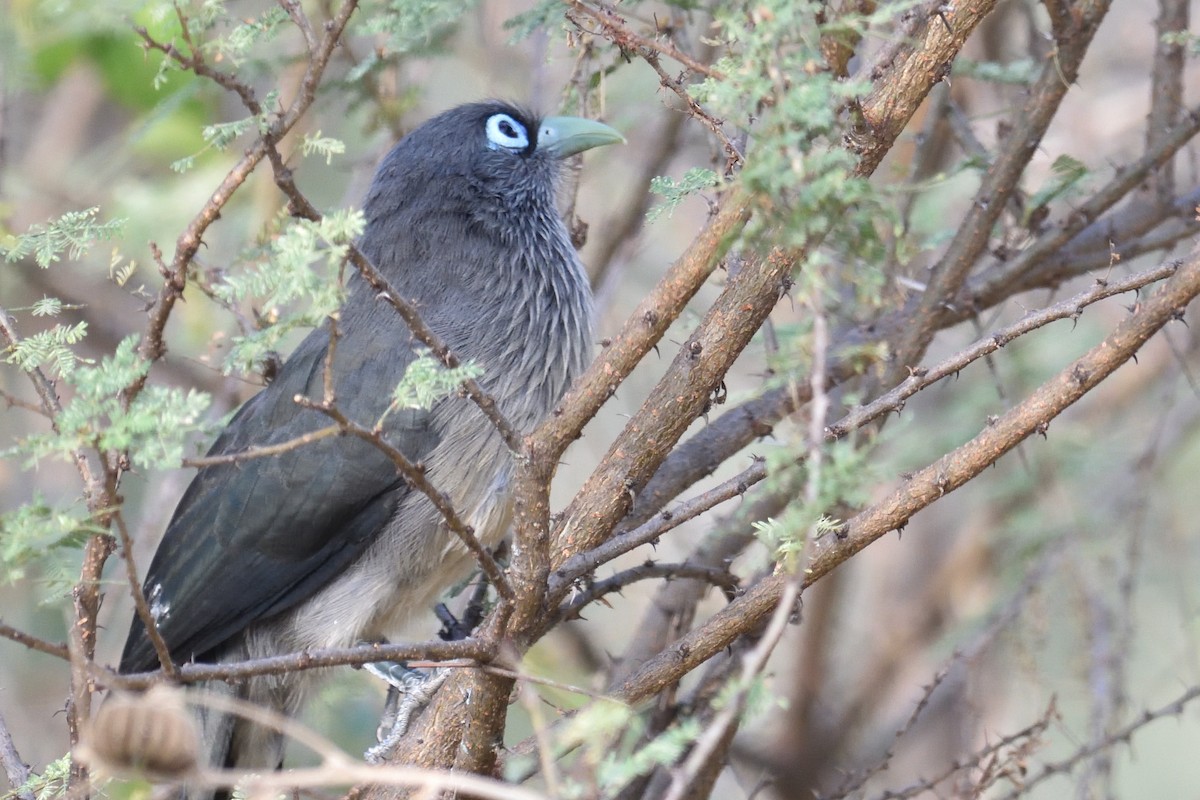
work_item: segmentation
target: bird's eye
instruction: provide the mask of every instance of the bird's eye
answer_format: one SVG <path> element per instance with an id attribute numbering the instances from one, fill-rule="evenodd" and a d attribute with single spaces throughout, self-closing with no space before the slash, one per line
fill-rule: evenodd
<path id="1" fill-rule="evenodd" d="M 493 149 L 503 149 L 511 151 L 523 151 L 529 144 L 528 136 L 525 126 L 506 113 L 498 113 L 489 117 L 486 123 L 486 133 L 489 145 Z"/>

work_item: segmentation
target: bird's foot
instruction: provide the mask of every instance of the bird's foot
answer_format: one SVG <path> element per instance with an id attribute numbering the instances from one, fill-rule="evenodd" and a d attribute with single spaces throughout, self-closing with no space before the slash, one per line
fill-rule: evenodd
<path id="1" fill-rule="evenodd" d="M 367 750 L 363 758 L 369 763 L 380 764 L 404 735 L 415 712 L 429 704 L 437 690 L 449 677 L 449 669 L 412 669 L 403 662 L 384 661 L 365 664 L 365 669 L 390 685 L 383 715 L 377 731 L 377 744 Z"/>

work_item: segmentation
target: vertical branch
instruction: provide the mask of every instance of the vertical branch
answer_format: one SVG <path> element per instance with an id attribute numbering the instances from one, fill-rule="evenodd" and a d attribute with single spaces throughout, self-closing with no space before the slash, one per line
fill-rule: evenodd
<path id="1" fill-rule="evenodd" d="M 1189 0 L 1158 0 L 1159 12 L 1155 25 L 1156 43 L 1150 90 L 1150 110 L 1147 118 L 1146 147 L 1148 152 L 1160 146 L 1178 122 L 1183 109 L 1185 45 L 1182 41 L 1165 41 L 1170 35 L 1187 34 L 1189 22 Z M 1175 190 L 1174 160 L 1161 167 L 1154 180 L 1154 189 L 1158 206 L 1168 206 L 1174 198 Z"/>
<path id="2" fill-rule="evenodd" d="M 32 792 L 27 791 L 20 791 L 28 779 L 31 773 L 29 765 L 25 763 L 19 754 L 3 716 L 0 714 L 0 764 L 3 768 L 15 796 L 18 800 L 34 800 Z"/>
<path id="3" fill-rule="evenodd" d="M 884 382 L 890 385 L 903 375 L 905 369 L 916 361 L 932 339 L 938 310 L 953 299 L 989 242 L 993 227 L 1000 217 L 1028 164 L 1076 77 L 1091 40 L 1111 5 L 1111 0 L 1090 0 L 1084 4 L 1072 29 L 1058 41 L 1058 49 L 1044 66 L 1025 106 L 1014 120 L 1012 132 L 988 169 L 978 191 L 946 252 L 932 271 L 928 284 L 920 299 L 920 311 L 916 322 L 896 344 L 894 361 Z"/>

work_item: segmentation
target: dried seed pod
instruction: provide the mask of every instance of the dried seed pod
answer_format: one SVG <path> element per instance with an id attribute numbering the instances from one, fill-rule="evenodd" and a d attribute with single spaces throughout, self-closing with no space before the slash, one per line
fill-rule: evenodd
<path id="1" fill-rule="evenodd" d="M 196 769 L 198 759 L 199 740 L 194 719 L 185 706 L 180 690 L 163 687 L 156 687 L 143 694 L 116 694 L 106 699 L 92 722 L 86 736 L 86 748 L 92 762 L 112 772 L 140 771 L 157 777 L 170 778 L 182 777 Z"/>

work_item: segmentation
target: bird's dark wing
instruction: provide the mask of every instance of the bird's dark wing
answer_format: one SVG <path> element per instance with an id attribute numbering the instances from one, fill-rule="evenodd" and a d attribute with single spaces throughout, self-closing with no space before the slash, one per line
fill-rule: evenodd
<path id="1" fill-rule="evenodd" d="M 383 528 L 407 489 L 390 459 L 372 444 L 350 436 L 333 436 L 270 456 L 202 468 L 184 494 L 148 571 L 144 587 L 166 644 L 177 662 L 205 658 L 209 652 L 256 621 L 286 610 L 309 597 L 349 565 Z M 287 361 L 275 381 L 239 410 L 212 448 L 209 455 L 227 454 L 290 441 L 332 423 L 325 415 L 297 406 L 292 398 L 299 393 L 320 400 L 328 341 L 326 331 L 314 331 Z M 392 337 L 360 330 L 339 340 L 335 360 L 337 406 L 353 420 L 368 426 L 377 421 L 413 355 Z M 426 411 L 402 410 L 387 415 L 386 438 L 414 461 L 422 460 L 437 442 Z M 153 669 L 159 663 L 140 619 L 135 615 L 119 668 L 123 673 Z"/>

